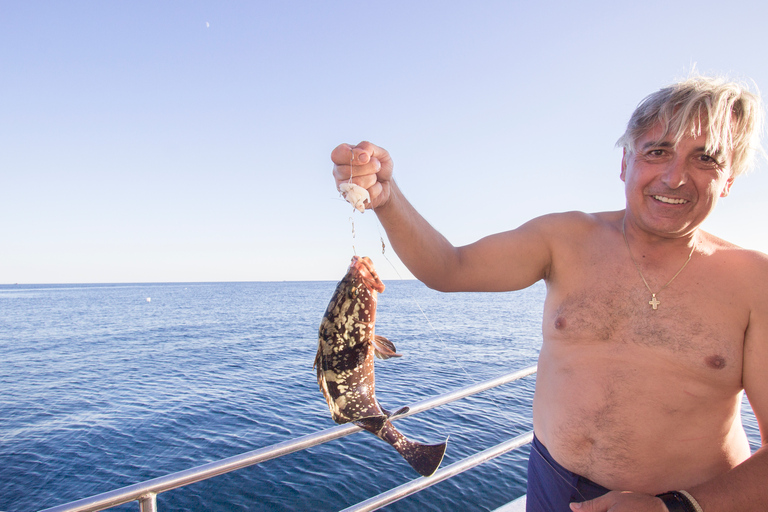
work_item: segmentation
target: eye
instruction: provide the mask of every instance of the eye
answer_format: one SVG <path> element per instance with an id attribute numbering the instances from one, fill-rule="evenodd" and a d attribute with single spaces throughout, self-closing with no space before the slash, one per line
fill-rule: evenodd
<path id="1" fill-rule="evenodd" d="M 666 154 L 666 150 L 661 148 L 655 148 L 649 150 L 645 152 L 645 157 L 651 159 L 664 157 Z"/>
<path id="2" fill-rule="evenodd" d="M 716 158 L 710 155 L 706 154 L 700 154 L 697 159 L 704 166 L 710 168 L 720 168 L 721 164 Z"/>

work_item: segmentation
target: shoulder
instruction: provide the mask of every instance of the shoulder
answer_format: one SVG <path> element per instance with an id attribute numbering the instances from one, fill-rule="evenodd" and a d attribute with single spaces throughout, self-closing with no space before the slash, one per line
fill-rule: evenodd
<path id="1" fill-rule="evenodd" d="M 764 278 L 768 277 L 768 255 L 760 251 L 747 249 L 727 241 L 704 231 L 700 231 L 699 250 L 706 256 L 713 258 L 718 262 L 728 265 L 729 271 L 733 277 L 744 275 L 752 279 Z"/>
<path id="2" fill-rule="evenodd" d="M 561 241 L 566 241 L 576 238 L 582 240 L 589 237 L 598 236 L 608 231 L 620 229 L 624 211 L 589 213 L 578 211 L 570 211 L 545 215 L 532 220 L 528 224 Z"/>
<path id="3" fill-rule="evenodd" d="M 711 279 L 720 279 L 724 287 L 747 304 L 751 312 L 751 322 L 760 317 L 762 321 L 768 322 L 768 269 L 768 255 L 762 252 L 743 248 L 737 245 L 700 230 L 699 250 L 707 259 L 707 270 Z"/>
<path id="4" fill-rule="evenodd" d="M 588 213 L 578 211 L 549 214 L 530 221 L 531 228 L 543 239 L 549 249 L 553 264 L 564 264 L 569 269 L 578 267 L 577 262 L 596 253 L 603 252 L 621 236 L 621 228 L 624 211 L 610 212 Z M 524 224 L 523 229 L 529 227 Z"/>

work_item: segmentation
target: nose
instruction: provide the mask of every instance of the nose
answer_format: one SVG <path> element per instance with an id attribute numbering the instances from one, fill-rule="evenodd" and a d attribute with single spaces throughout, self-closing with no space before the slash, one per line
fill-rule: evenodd
<path id="1" fill-rule="evenodd" d="M 679 157 L 675 157 L 669 161 L 667 166 L 661 177 L 662 182 L 672 190 L 677 189 L 684 185 L 689 179 L 688 169 L 685 162 L 685 159 Z"/>

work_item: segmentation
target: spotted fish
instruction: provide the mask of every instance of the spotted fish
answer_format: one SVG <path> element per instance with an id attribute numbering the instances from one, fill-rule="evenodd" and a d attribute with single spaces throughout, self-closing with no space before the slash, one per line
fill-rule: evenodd
<path id="1" fill-rule="evenodd" d="M 384 337 L 375 334 L 375 322 L 377 294 L 384 291 L 384 285 L 378 276 L 369 258 L 354 256 L 346 276 L 340 281 L 323 317 L 319 330 L 318 351 L 315 360 L 318 383 L 325 397 L 334 421 L 340 424 L 352 421 L 392 445 L 419 474 L 426 476 L 433 474 L 441 463 L 447 444 L 426 445 L 411 441 L 397 431 L 389 419 L 393 415 L 381 407 L 375 396 L 374 367 L 374 356 L 384 359 L 398 356 L 394 344 Z M 405 407 L 395 414 L 407 412 Z"/>

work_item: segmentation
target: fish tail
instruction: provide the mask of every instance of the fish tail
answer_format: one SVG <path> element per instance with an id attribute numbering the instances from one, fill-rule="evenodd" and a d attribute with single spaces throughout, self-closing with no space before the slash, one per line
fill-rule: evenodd
<path id="1" fill-rule="evenodd" d="M 396 445 L 395 447 L 404 459 L 421 475 L 427 477 L 435 473 L 439 467 L 443 459 L 447 446 L 447 440 L 442 443 L 430 445 L 420 443 L 407 440 L 402 449 Z"/>
<path id="2" fill-rule="evenodd" d="M 398 431 L 390 421 L 384 416 L 379 416 L 356 421 L 357 425 L 373 433 L 394 447 L 407 462 L 422 476 L 431 476 L 440 466 L 447 447 L 447 441 L 437 444 L 429 445 L 411 441 Z"/>

